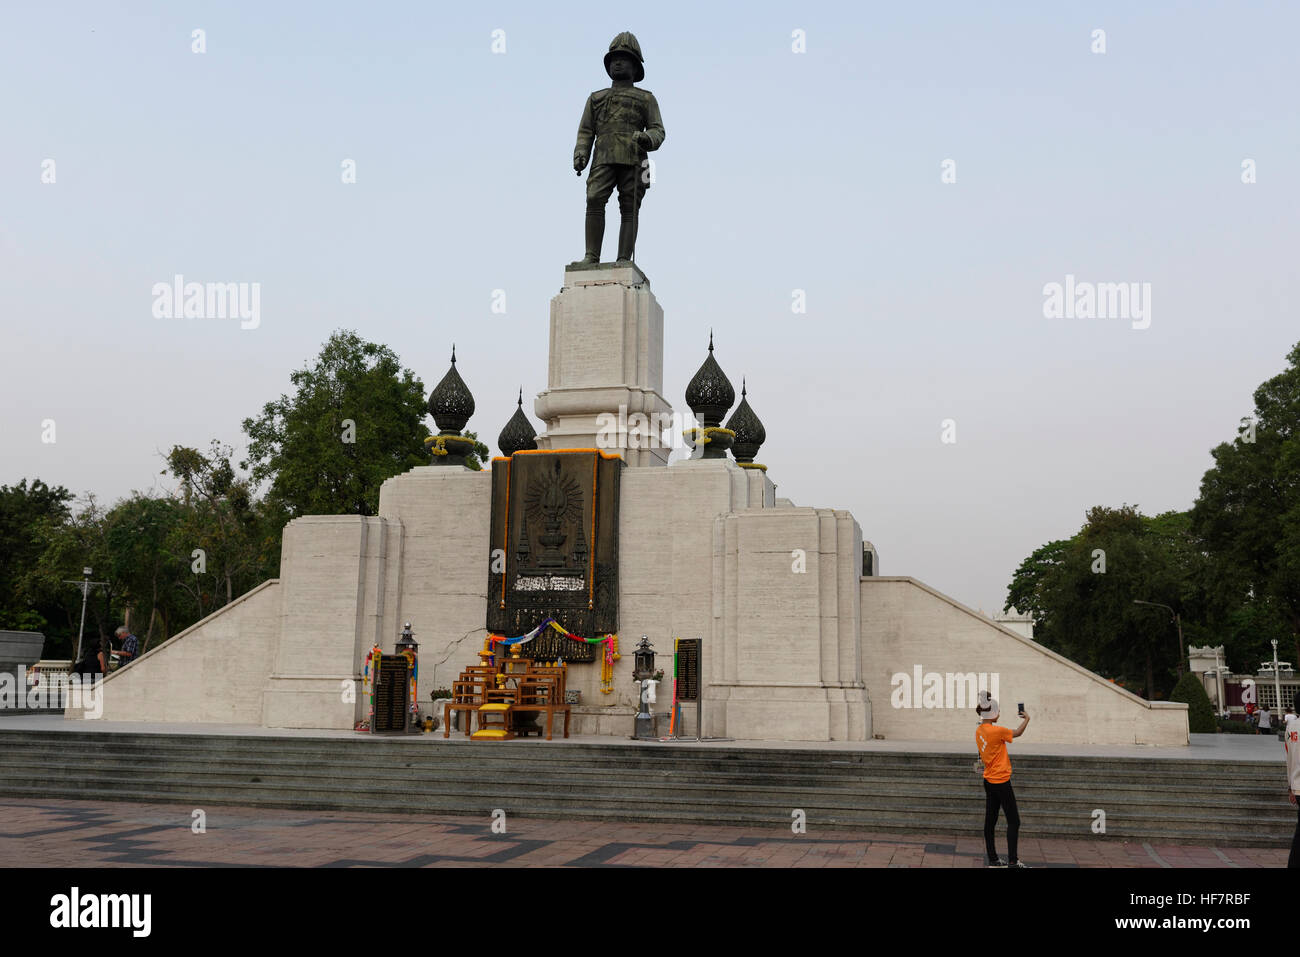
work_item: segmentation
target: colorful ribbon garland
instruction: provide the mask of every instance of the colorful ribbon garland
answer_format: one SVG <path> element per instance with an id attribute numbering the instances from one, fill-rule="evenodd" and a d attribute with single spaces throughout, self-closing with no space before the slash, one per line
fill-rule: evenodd
<path id="1" fill-rule="evenodd" d="M 408 675 L 409 691 L 409 710 L 414 714 L 418 713 L 417 693 L 418 673 L 418 660 L 413 650 L 408 648 L 403 654 L 410 666 Z"/>
<path id="2" fill-rule="evenodd" d="M 379 669 L 379 659 L 382 655 L 382 650 L 379 645 L 374 645 L 367 656 L 363 673 L 363 691 L 368 684 L 370 697 L 368 716 L 366 723 L 370 724 L 373 720 L 375 707 L 375 685 L 377 681 Z"/>
<path id="3" fill-rule="evenodd" d="M 570 632 L 552 618 L 548 617 L 528 633 L 510 638 L 490 634 L 486 637 L 491 645 L 500 644 L 508 647 L 527 644 L 533 640 L 548 627 L 572 640 L 589 644 L 605 644 L 602 664 L 602 692 L 606 694 L 612 693 L 613 671 L 613 662 L 621 657 L 618 651 L 618 639 L 616 633 L 592 638 L 585 638 Z"/>
<path id="4" fill-rule="evenodd" d="M 526 634 L 510 638 L 493 635 L 489 636 L 493 643 L 509 646 L 528 643 L 537 637 L 545 628 L 550 627 L 564 636 L 576 641 L 592 644 L 606 641 L 610 636 L 606 635 L 594 638 L 584 638 L 568 631 L 552 618 L 547 617 L 535 628 Z"/>

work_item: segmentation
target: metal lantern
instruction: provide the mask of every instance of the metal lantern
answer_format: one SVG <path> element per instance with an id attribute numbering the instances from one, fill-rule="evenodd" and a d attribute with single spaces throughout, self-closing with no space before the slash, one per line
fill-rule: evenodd
<path id="1" fill-rule="evenodd" d="M 653 677 L 655 670 L 655 653 L 648 641 L 648 637 L 643 635 L 639 644 L 635 651 L 634 670 L 633 677 L 638 680 L 643 680 Z"/>
<path id="2" fill-rule="evenodd" d="M 654 727 L 654 720 L 649 709 L 647 681 L 654 676 L 654 652 L 648 641 L 648 637 L 644 635 L 635 651 L 634 678 L 640 685 L 638 711 L 635 717 L 634 739 L 653 740 L 657 739 Z"/>
<path id="3" fill-rule="evenodd" d="M 403 654 L 409 649 L 414 653 L 418 654 L 418 643 L 414 640 L 411 622 L 404 623 L 402 632 L 396 644 L 396 653 Z"/>

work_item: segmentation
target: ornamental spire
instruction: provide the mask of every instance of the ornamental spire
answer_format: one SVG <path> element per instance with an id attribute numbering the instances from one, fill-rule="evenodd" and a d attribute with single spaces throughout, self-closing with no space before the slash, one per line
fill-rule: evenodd
<path id="1" fill-rule="evenodd" d="M 765 468 L 754 463 L 754 458 L 766 438 L 765 428 L 747 401 L 747 381 L 742 377 L 742 399 L 725 427 L 736 432 L 733 451 L 737 463 L 744 467 Z"/>
<path id="2" fill-rule="evenodd" d="M 688 384 L 685 395 L 688 406 L 706 428 L 720 426 L 724 416 L 735 401 L 734 388 L 714 357 L 713 335 L 711 329 L 706 360 Z"/>
<path id="3" fill-rule="evenodd" d="M 460 436 L 461 431 L 475 411 L 475 403 L 472 395 L 456 368 L 455 348 L 453 343 L 450 369 L 429 395 L 428 409 L 440 431 L 438 435 L 424 440 L 431 453 L 434 465 L 456 465 L 467 467 L 466 456 L 474 451 L 474 441 Z"/>
<path id="4" fill-rule="evenodd" d="M 459 433 L 464 428 L 475 409 L 475 403 L 472 395 L 456 368 L 455 348 L 453 344 L 451 360 L 451 367 L 431 393 L 428 402 L 429 411 L 442 433 L 447 434 Z"/>
<path id="5" fill-rule="evenodd" d="M 537 448 L 535 430 L 522 409 L 522 388 L 521 386 L 516 410 L 498 437 L 498 446 L 503 456 L 510 456 L 520 450 L 533 450 Z"/>

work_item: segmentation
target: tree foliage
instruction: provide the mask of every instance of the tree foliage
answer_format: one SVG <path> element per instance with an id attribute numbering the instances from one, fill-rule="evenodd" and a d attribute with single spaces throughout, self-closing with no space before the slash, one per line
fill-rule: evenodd
<path id="1" fill-rule="evenodd" d="M 1271 639 L 1288 639 L 1300 661 L 1300 344 L 1288 355 L 1288 369 L 1259 386 L 1254 395 L 1255 411 L 1234 441 L 1213 449 L 1214 466 L 1205 474 L 1194 508 L 1147 517 L 1131 506 L 1090 508 L 1084 526 L 1070 538 L 1047 542 L 1023 561 L 1010 582 L 1006 606 L 1034 614 L 1036 640 L 1151 697 L 1168 691 L 1190 645 L 1223 645 L 1232 668 L 1248 672 L 1271 656 Z M 1169 605 L 1180 617 L 1184 640 L 1180 647 L 1169 612 L 1134 600 Z"/>
<path id="2" fill-rule="evenodd" d="M 388 478 L 430 461 L 422 441 L 431 433 L 423 422 L 426 411 L 424 386 L 410 369 L 402 369 L 396 355 L 387 347 L 362 340 L 354 332 L 342 330 L 331 335 L 314 363 L 290 375 L 295 392 L 265 404 L 261 416 L 244 420 L 243 429 L 249 437 L 248 461 L 254 483 L 270 480 L 270 495 L 291 516 L 314 514 L 377 514 L 380 485 Z"/>
<path id="3" fill-rule="evenodd" d="M 466 467 L 475 471 L 482 471 L 483 463 L 489 460 L 490 450 L 487 445 L 479 441 L 476 432 L 465 430 L 463 436 L 474 441 L 474 450 L 466 455 Z"/>
<path id="4" fill-rule="evenodd" d="M 67 488 L 50 488 L 38 479 L 0 488 L 0 627 L 45 631 L 47 657 L 72 656 L 80 623 L 82 568 L 92 567 L 95 585 L 86 604 L 86 634 L 92 638 L 109 636 L 128 613 L 143 651 L 192 625 L 278 572 L 283 526 L 299 514 L 376 513 L 381 482 L 415 465 L 427 465 L 424 387 L 387 347 L 362 341 L 355 333 L 340 330 L 324 344 L 314 364 L 290 375 L 296 392 L 266 404 L 261 417 L 243 422 L 250 440 L 248 462 L 234 463 L 234 449 L 215 440 L 205 449 L 175 444 L 165 456 L 162 473 L 176 485 L 155 493 L 134 492 L 106 508 L 91 494 L 75 501 Z M 467 463 L 477 470 L 490 451 L 471 431 L 476 446 Z"/>
<path id="5" fill-rule="evenodd" d="M 1186 703 L 1189 707 L 1189 732 L 1194 733 L 1216 733 L 1217 725 L 1212 704 L 1201 681 L 1195 674 L 1188 672 L 1180 679 L 1170 696 L 1170 701 Z"/>
<path id="6" fill-rule="evenodd" d="M 1254 391 L 1254 415 L 1242 420 L 1242 429 L 1232 442 L 1222 443 L 1213 450 L 1214 466 L 1205 473 L 1192 514 L 1192 525 L 1238 606 L 1237 624 L 1255 633 L 1254 651 L 1262 658 L 1270 637 L 1289 638 L 1296 660 L 1300 660 L 1300 343 L 1287 355 L 1288 367 Z M 1239 611 L 1244 605 L 1252 606 L 1248 615 Z"/>
<path id="7" fill-rule="evenodd" d="M 167 456 L 168 472 L 182 481 L 182 493 L 187 506 L 168 539 L 168 548 L 174 562 L 178 557 L 187 567 L 175 581 L 193 604 L 197 617 L 203 617 L 276 573 L 279 562 L 280 540 L 285 517 L 277 499 L 256 500 L 250 478 L 238 476 L 231 460 L 234 450 L 214 440 L 206 454 L 189 447 L 175 446 Z"/>
<path id="8" fill-rule="evenodd" d="M 37 521 L 33 532 L 44 544 L 35 561 L 26 568 L 17 581 L 18 591 L 26 601 L 56 610 L 47 622 L 46 657 L 75 653 L 82 606 L 82 591 L 77 585 L 83 578 L 83 568 L 92 567 L 94 580 L 104 583 L 89 590 L 86 605 L 86 633 L 102 637 L 111 633 L 114 601 L 121 595 L 121 583 L 113 576 L 114 565 L 106 535 L 106 512 L 93 494 L 87 494 L 77 501 L 75 509 L 63 517 L 47 516 Z"/>
<path id="9" fill-rule="evenodd" d="M 1172 672 L 1181 656 L 1170 616 L 1148 606 L 1134 605 L 1135 599 L 1178 606 L 1178 574 L 1171 533 L 1177 526 L 1169 516 L 1146 518 L 1133 505 L 1116 508 L 1097 506 L 1087 512 L 1085 525 L 1070 539 L 1051 542 L 1035 551 L 1018 569 L 1009 588 L 1008 605 L 1035 614 L 1035 639 L 1094 671 L 1110 676 L 1126 685 L 1140 687 L 1147 698 L 1167 692 L 1173 683 Z"/>
<path id="10" fill-rule="evenodd" d="M 1065 560 L 1074 539 L 1052 541 L 1040 547 L 1021 563 L 1013 576 L 1004 610 L 1014 607 L 1020 612 L 1033 614 L 1035 633 L 1041 643 L 1056 646 L 1055 638 L 1059 625 L 1054 619 L 1054 611 L 1048 589 L 1049 582 Z"/>
<path id="11" fill-rule="evenodd" d="M 245 421 L 252 472 L 245 461 L 235 466 L 233 449 L 214 440 L 205 450 L 177 444 L 166 454 L 162 474 L 175 481 L 175 488 L 149 494 L 134 492 L 106 509 L 92 494 L 74 502 L 67 488 L 50 488 L 38 480 L 0 487 L 0 626 L 46 632 L 48 657 L 71 656 L 80 624 L 82 568 L 92 567 L 95 585 L 86 604 L 86 632 L 91 638 L 109 636 L 128 613 L 144 650 L 190 626 L 278 572 L 283 526 L 297 514 L 376 513 L 379 487 L 385 479 L 415 465 L 427 464 L 424 387 L 387 347 L 368 343 L 344 330 L 327 340 L 314 364 L 290 375 L 296 393 L 266 404 L 260 419 Z M 471 468 L 488 455 L 488 447 L 476 441 Z M 257 492 L 262 481 L 269 481 L 267 495 Z"/>
<path id="12" fill-rule="evenodd" d="M 34 479 L 30 484 L 24 479 L 14 486 L 0 486 L 0 628 L 39 631 L 46 627 L 51 616 L 58 618 L 59 604 L 37 599 L 19 588 L 21 576 L 36 563 L 44 547 L 42 531 L 51 525 L 59 525 L 69 517 L 72 494 L 62 486 L 51 488 L 39 479 Z"/>

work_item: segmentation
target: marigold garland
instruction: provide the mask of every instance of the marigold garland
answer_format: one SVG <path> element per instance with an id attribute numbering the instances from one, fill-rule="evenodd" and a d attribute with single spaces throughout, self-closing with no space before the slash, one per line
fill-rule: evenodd
<path id="1" fill-rule="evenodd" d="M 618 634 L 610 634 L 605 644 L 605 653 L 602 659 L 601 690 L 603 694 L 611 694 L 613 690 L 613 675 L 614 661 L 619 660 L 621 656 L 618 651 Z"/>
<path id="2" fill-rule="evenodd" d="M 363 672 L 363 695 L 368 685 L 370 694 L 368 718 L 362 723 L 366 725 L 365 730 L 369 730 L 374 715 L 376 691 L 375 686 L 379 671 L 380 659 L 383 653 L 381 647 L 375 644 L 367 655 Z"/>
<path id="3" fill-rule="evenodd" d="M 711 436 L 716 433 L 728 435 L 734 439 L 736 434 L 734 430 L 721 427 L 707 427 L 703 429 L 694 428 L 683 431 L 683 437 L 692 441 L 695 446 L 702 446 L 708 444 L 711 440 Z M 696 439 L 696 433 L 703 433 Z"/>
<path id="4" fill-rule="evenodd" d="M 472 448 L 473 441 L 463 436 L 453 434 L 432 436 L 424 439 L 424 444 L 432 456 L 445 456 L 449 454 L 446 448 L 446 442 L 451 441 L 467 444 Z"/>

